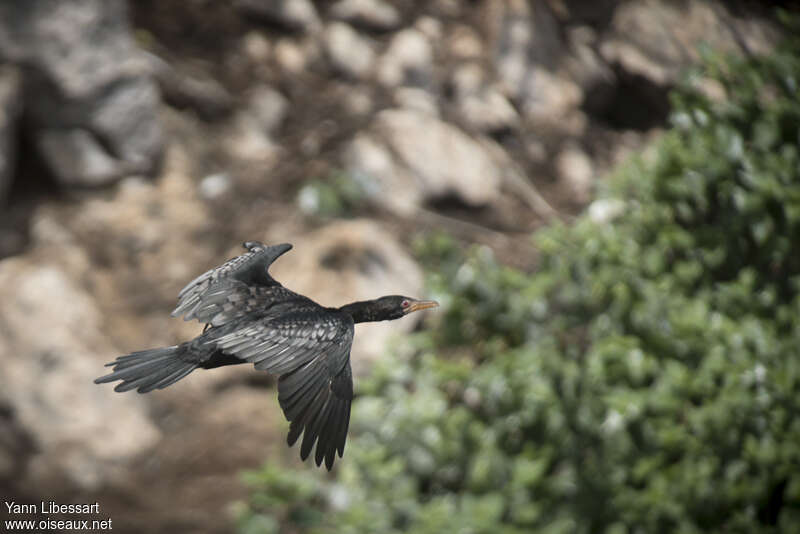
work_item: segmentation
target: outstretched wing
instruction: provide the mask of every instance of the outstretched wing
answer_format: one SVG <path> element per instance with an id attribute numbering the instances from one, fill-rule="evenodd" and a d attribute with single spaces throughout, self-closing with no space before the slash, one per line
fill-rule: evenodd
<path id="1" fill-rule="evenodd" d="M 226 353 L 255 364 L 256 368 L 281 376 L 278 384 L 280 405 L 287 419 L 291 422 L 288 443 L 292 446 L 302 433 L 301 458 L 305 461 L 316 443 L 315 461 L 318 466 L 325 460 L 327 468 L 331 469 L 337 450 L 340 457 L 343 453 L 349 421 L 353 387 L 349 359 L 353 336 L 353 321 L 349 315 L 311 303 L 300 310 L 275 310 L 261 320 L 226 333 L 228 327 L 223 327 L 213 342 Z M 208 337 L 215 337 L 213 328 Z"/>
<path id="2" fill-rule="evenodd" d="M 248 296 L 247 287 L 253 287 L 255 292 L 260 289 L 281 286 L 268 274 L 268 268 L 278 257 L 292 248 L 290 244 L 267 246 L 259 242 L 247 242 L 243 245 L 249 251 L 228 261 L 222 265 L 206 272 L 188 283 L 179 293 L 177 306 L 171 315 L 176 316 L 184 315 L 185 320 L 196 318 L 204 322 L 208 322 L 196 314 L 196 310 L 203 305 L 203 301 L 209 293 L 216 291 L 213 296 L 218 299 L 222 290 L 226 290 L 237 298 L 241 299 Z M 271 296 L 262 292 L 258 295 L 261 299 Z M 210 310 L 206 310 L 204 317 L 209 316 Z M 222 304 L 217 299 L 216 304 Z"/>
<path id="3" fill-rule="evenodd" d="M 224 279 L 212 284 L 194 299 L 191 304 L 184 312 L 184 320 L 197 319 L 199 322 L 219 326 L 249 314 L 266 314 L 277 304 L 292 302 L 301 305 L 317 305 L 309 299 L 293 292 L 280 285 L 266 286 L 248 285 L 236 279 Z"/>
<path id="4" fill-rule="evenodd" d="M 291 424 L 287 440 L 290 447 L 304 434 L 301 446 L 301 457 L 304 461 L 309 455 L 316 439 L 315 463 L 319 466 L 324 458 L 328 471 L 332 468 L 336 452 L 342 457 L 349 425 L 353 386 L 351 367 L 349 359 L 344 366 L 335 376 L 321 369 L 322 365 L 313 361 L 280 378 L 278 384 L 280 405 Z"/>

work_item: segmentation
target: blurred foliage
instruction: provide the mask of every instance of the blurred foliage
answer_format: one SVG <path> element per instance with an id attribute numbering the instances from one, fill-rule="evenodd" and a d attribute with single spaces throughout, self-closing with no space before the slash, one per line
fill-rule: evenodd
<path id="1" fill-rule="evenodd" d="M 309 181 L 299 191 L 297 201 L 300 208 L 306 214 L 324 218 L 345 217 L 349 216 L 360 209 L 366 204 L 369 191 L 368 184 L 357 176 L 341 171 L 331 172 L 327 179 L 317 179 Z"/>
<path id="2" fill-rule="evenodd" d="M 584 217 L 571 226 L 556 225 L 535 236 L 542 255 L 538 271 L 533 276 L 498 265 L 486 248 L 463 253 L 445 236 L 421 241 L 417 250 L 430 269 L 431 286 L 443 305 L 438 325 L 412 337 L 359 383 L 349 445 L 332 478 L 314 469 L 290 471 L 274 466 L 250 475 L 251 497 L 240 516 L 240 532 L 401 533 L 483 533 L 790 532 L 800 524 L 800 184 L 800 25 L 790 21 L 791 39 L 767 58 L 727 59 L 709 55 L 705 67 L 673 95 L 674 126 L 656 145 L 652 158 L 634 160 L 609 181 L 604 195 L 625 207 L 609 221 Z M 696 88 L 700 83 L 716 83 L 726 96 L 713 98 Z"/>

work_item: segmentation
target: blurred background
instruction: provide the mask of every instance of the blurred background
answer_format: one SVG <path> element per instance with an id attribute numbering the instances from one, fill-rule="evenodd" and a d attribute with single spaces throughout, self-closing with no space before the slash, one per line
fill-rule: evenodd
<path id="1" fill-rule="evenodd" d="M 793 532 L 800 528 L 800 171 L 800 45 L 795 3 L 699 1 L 455 0 L 30 0 L 0 2 L 0 488 L 5 501 L 100 504 L 101 515 L 119 532 L 339 532 L 494 533 Z M 285 444 L 286 425 L 277 403 L 273 378 L 247 368 L 197 372 L 175 386 L 149 395 L 119 394 L 91 382 L 116 355 L 193 338 L 202 326 L 168 317 L 180 288 L 192 278 L 238 253 L 245 239 L 296 245 L 271 271 L 284 285 L 329 306 L 391 293 L 437 298 L 443 307 L 424 318 L 358 327 L 353 352 L 357 395 L 346 454 L 330 474 L 304 463 Z"/>

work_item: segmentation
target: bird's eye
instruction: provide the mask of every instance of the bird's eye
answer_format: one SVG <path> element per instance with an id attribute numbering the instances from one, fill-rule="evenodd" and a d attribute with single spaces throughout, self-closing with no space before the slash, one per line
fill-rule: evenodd
<path id="1" fill-rule="evenodd" d="M 408 300 L 403 300 L 401 303 L 402 308 L 407 308 L 410 304 Z"/>

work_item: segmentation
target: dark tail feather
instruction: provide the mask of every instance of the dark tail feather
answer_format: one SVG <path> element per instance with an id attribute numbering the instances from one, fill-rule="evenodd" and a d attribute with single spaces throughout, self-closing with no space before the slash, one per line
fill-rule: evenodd
<path id="1" fill-rule="evenodd" d="M 98 384 L 122 380 L 115 388 L 115 391 L 122 392 L 135 389 L 140 393 L 144 393 L 157 389 L 162 389 L 178 381 L 197 368 L 198 364 L 180 358 L 189 350 L 187 344 L 135 352 L 128 355 L 118 357 L 115 361 L 106 364 L 106 366 L 113 366 L 113 373 L 97 378 L 94 382 Z"/>

